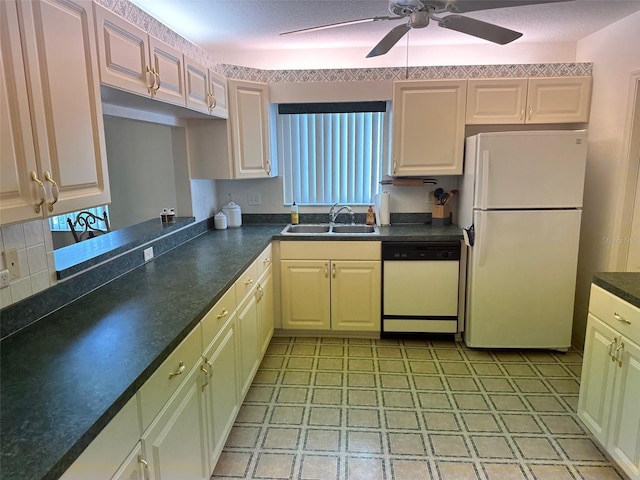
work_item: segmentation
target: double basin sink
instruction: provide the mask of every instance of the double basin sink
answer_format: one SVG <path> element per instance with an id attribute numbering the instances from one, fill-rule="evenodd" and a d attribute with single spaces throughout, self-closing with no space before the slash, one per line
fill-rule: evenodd
<path id="1" fill-rule="evenodd" d="M 330 224 L 301 224 L 293 225 L 289 224 L 280 232 L 285 235 L 334 235 L 338 234 L 363 235 L 375 235 L 380 233 L 378 227 L 374 225 L 356 224 L 338 224 L 334 225 Z"/>

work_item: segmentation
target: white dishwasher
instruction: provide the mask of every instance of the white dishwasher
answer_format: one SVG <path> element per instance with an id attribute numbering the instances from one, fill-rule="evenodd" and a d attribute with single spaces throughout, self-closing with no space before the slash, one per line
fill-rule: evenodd
<path id="1" fill-rule="evenodd" d="M 382 320 L 382 336 L 387 333 L 458 333 L 458 311 L 460 246 L 460 242 L 382 242 L 383 273 Z"/>

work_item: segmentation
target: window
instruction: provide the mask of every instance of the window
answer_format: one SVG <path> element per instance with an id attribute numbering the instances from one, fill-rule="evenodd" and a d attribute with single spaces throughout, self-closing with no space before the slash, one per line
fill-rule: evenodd
<path id="1" fill-rule="evenodd" d="M 382 176 L 382 167 L 385 156 L 384 140 L 385 127 L 388 123 L 385 102 L 362 102 L 358 103 L 279 105 L 276 128 L 278 156 L 283 169 L 284 191 L 284 204 L 290 204 L 294 201 L 301 205 L 328 205 L 338 202 L 353 205 L 371 203 Z"/>
<path id="2" fill-rule="evenodd" d="M 66 219 L 70 218 L 73 223 L 79 211 L 66 214 L 50 217 L 49 219 L 50 231 L 70 231 L 70 228 Z M 81 211 L 87 211 L 93 213 L 94 215 L 102 217 L 103 212 L 107 212 L 108 216 L 108 205 L 103 205 L 97 207 L 84 209 Z"/>

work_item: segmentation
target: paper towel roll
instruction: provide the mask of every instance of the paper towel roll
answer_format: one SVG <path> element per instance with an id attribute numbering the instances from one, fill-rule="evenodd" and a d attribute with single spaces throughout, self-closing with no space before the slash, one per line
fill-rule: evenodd
<path id="1" fill-rule="evenodd" d="M 379 217 L 380 215 L 380 225 L 390 225 L 390 195 L 388 192 L 384 192 L 378 195 L 377 194 Z"/>

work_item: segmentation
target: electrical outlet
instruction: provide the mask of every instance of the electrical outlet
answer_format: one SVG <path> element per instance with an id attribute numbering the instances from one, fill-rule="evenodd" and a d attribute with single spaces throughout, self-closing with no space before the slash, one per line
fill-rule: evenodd
<path id="1" fill-rule="evenodd" d="M 18 258 L 18 254 L 16 249 L 12 249 L 4 251 L 4 257 L 5 265 L 9 273 L 9 280 L 13 280 L 21 276 L 20 267 Z"/>
<path id="2" fill-rule="evenodd" d="M 153 247 L 149 247 L 143 251 L 144 255 L 144 261 L 147 262 L 153 259 L 154 255 Z"/>
<path id="3" fill-rule="evenodd" d="M 248 205 L 255 206 L 261 205 L 262 204 L 261 199 L 261 194 L 256 192 L 257 193 L 249 193 L 248 196 Z"/>
<path id="4" fill-rule="evenodd" d="M 9 276 L 9 272 L 6 268 L 5 270 L 0 271 L 0 288 L 5 288 L 9 286 L 9 281 L 10 283 Z"/>

